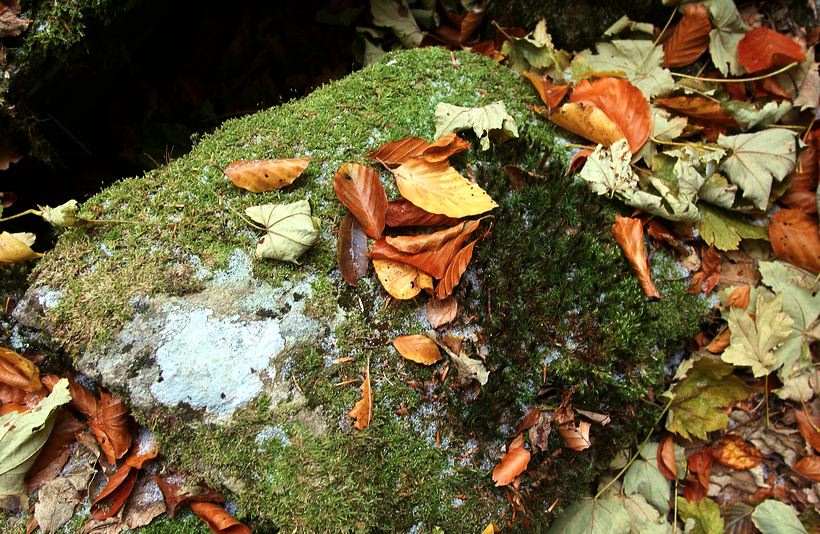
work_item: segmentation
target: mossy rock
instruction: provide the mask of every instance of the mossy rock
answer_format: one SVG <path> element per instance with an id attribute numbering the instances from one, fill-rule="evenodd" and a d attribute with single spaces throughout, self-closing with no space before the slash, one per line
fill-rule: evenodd
<path id="1" fill-rule="evenodd" d="M 31 323 L 34 308 L 44 308 L 43 324 L 75 359 L 77 369 L 127 399 L 139 421 L 159 434 L 164 455 L 181 469 L 229 493 L 238 504 L 238 516 L 265 531 L 408 530 L 428 532 L 436 525 L 450 532 L 479 531 L 488 521 L 511 516 L 504 488 L 494 488 L 490 475 L 521 416 L 534 404 L 555 408 L 564 391 L 574 389 L 573 406 L 610 414 L 613 422 L 592 432 L 593 448 L 580 453 L 535 454 L 521 486 L 518 528 L 544 526 L 554 516 L 545 511 L 556 498 L 562 507 L 584 491 L 615 450 L 632 444 L 652 427 L 670 353 L 695 331 L 704 302 L 685 293 L 684 281 L 672 262 L 656 254 L 654 275 L 664 299 L 648 302 L 610 233 L 615 210 L 566 173 L 566 149 L 551 125 L 527 109 L 536 96 L 526 80 L 483 57 L 433 48 L 390 54 L 384 61 L 322 88 L 301 100 L 226 123 L 220 130 L 203 138 L 190 154 L 144 176 L 120 181 L 84 203 L 87 214 L 118 221 L 64 232 L 57 245 L 37 266 L 28 299 L 16 314 Z M 389 344 L 395 336 L 427 331 L 423 300 L 388 303 L 373 273 L 354 289 L 345 284 L 335 264 L 335 232 L 344 210 L 332 191 L 332 176 L 342 162 L 368 162 L 365 154 L 384 143 L 410 135 L 432 138 L 434 108 L 439 101 L 475 107 L 501 99 L 517 122 L 521 135 L 482 152 L 473 138 L 473 149 L 452 159 L 457 169 L 476 178 L 498 202 L 489 236 L 478 245 L 476 256 L 456 292 L 462 310 L 455 324 L 439 332 L 463 335 L 469 353 L 485 358 L 490 374 L 488 385 L 457 385 L 452 368 L 442 384 L 443 362 L 433 369 L 403 361 Z M 323 226 L 319 243 L 296 265 L 250 259 L 259 235 L 238 215 L 249 205 L 309 199 Z M 235 188 L 218 169 L 237 159 L 306 157 L 313 158 L 303 176 L 285 190 L 254 195 Z M 363 432 L 352 429 L 347 413 L 360 396 L 359 380 L 368 361 L 375 395 L 373 420 Z M 524 182 L 511 182 L 503 167 L 512 164 L 526 171 Z M 391 196 L 396 194 L 386 171 L 380 174 Z M 562 447 L 557 436 L 550 436 L 551 452 Z"/>

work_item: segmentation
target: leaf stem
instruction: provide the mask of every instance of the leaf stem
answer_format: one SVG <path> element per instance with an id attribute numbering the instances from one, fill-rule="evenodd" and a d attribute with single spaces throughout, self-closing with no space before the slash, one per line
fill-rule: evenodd
<path id="1" fill-rule="evenodd" d="M 682 78 L 696 80 L 705 82 L 722 83 L 734 83 L 749 82 L 761 80 L 778 75 L 789 70 L 798 64 L 798 62 L 792 62 L 792 63 L 773 72 L 758 76 L 745 78 L 737 78 L 733 79 L 723 78 L 707 78 L 688 75 L 680 73 L 671 72 L 671 76 Z"/>
<path id="2" fill-rule="evenodd" d="M 40 210 L 32 209 L 27 210 L 14 215 L 9 216 L 5 218 L 0 218 L 0 222 L 4 222 L 28 215 L 42 216 L 42 212 Z"/>

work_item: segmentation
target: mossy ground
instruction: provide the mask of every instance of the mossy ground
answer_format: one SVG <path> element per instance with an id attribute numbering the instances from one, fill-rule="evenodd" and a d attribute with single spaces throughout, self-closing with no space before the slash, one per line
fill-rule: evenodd
<path id="1" fill-rule="evenodd" d="M 53 252 L 37 266 L 35 283 L 62 287 L 65 296 L 50 316 L 64 345 L 75 353 L 103 341 L 131 316 L 130 299 L 138 294 L 177 293 L 198 289 L 189 274 L 192 256 L 212 270 L 225 265 L 233 249 L 253 250 L 257 236 L 238 215 L 249 205 L 309 199 L 323 226 L 321 239 L 298 266 L 256 261 L 255 276 L 272 284 L 310 277 L 315 292 L 307 313 L 325 321 L 341 307 L 345 317 L 320 344 L 293 348 L 291 378 L 304 395 L 304 402 L 272 406 L 264 397 L 243 408 L 229 426 L 188 424 L 190 413 L 181 407 L 137 415 L 159 434 L 165 455 L 178 466 L 216 486 L 228 488 L 239 505 L 238 515 L 263 529 L 425 531 L 440 526 L 451 532 L 478 530 L 508 511 L 504 492 L 493 488 L 489 473 L 520 416 L 537 401 L 552 406 L 563 391 L 576 387 L 574 406 L 610 413 L 614 423 L 593 433 L 596 445 L 590 452 L 535 456 L 530 469 L 532 484 L 522 486 L 523 516 L 534 528 L 550 520 L 545 508 L 558 496 L 562 505 L 584 490 L 611 451 L 634 442 L 656 414 L 652 393 L 663 384 L 663 367 L 671 349 L 694 330 L 703 305 L 685 294 L 671 267 L 656 273 L 664 300 L 648 303 L 609 232 L 614 211 L 565 174 L 565 154 L 557 147 L 552 127 L 526 109 L 536 96 L 525 80 L 481 56 L 458 54 L 435 48 L 391 54 L 385 61 L 316 91 L 305 99 L 227 123 L 217 133 L 204 137 L 189 155 L 143 177 L 125 179 L 84 203 L 85 212 L 98 218 L 123 221 L 66 231 Z M 415 303 L 387 304 L 374 276 L 350 289 L 335 270 L 335 228 L 343 212 L 330 185 L 333 173 L 343 161 L 364 161 L 364 155 L 383 143 L 410 135 L 433 137 L 433 111 L 438 101 L 474 107 L 503 99 L 523 135 L 483 153 L 473 150 L 454 159 L 457 169 L 470 169 L 498 202 L 490 236 L 477 248 L 477 257 L 457 292 L 464 310 L 458 328 L 466 332 L 480 327 L 484 341 L 467 347 L 488 346 L 489 385 L 456 386 L 452 373 L 446 382 L 434 381 L 431 369 L 403 362 L 388 345 L 396 335 L 419 332 L 422 326 Z M 311 155 L 309 168 L 291 187 L 272 193 L 250 194 L 233 187 L 218 169 L 237 159 L 284 158 Z M 364 432 L 351 431 L 347 413 L 359 397 L 358 383 L 338 388 L 335 384 L 361 378 L 368 360 L 375 393 L 375 419 Z M 512 164 L 542 176 L 517 190 L 501 167 Z M 320 409 L 328 428 L 318 434 L 299 418 L 303 410 Z M 351 357 L 352 361 L 330 366 L 333 357 Z"/>

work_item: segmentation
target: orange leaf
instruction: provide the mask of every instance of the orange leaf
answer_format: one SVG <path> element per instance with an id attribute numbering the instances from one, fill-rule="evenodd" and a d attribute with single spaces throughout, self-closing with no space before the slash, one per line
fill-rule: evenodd
<path id="1" fill-rule="evenodd" d="M 671 481 L 675 481 L 677 478 L 677 470 L 674 453 L 674 440 L 672 434 L 667 434 L 660 442 L 657 451 L 657 457 L 658 469 L 665 478 Z"/>
<path id="2" fill-rule="evenodd" d="M 616 220 L 612 232 L 616 240 L 624 251 L 627 258 L 638 276 L 639 281 L 646 296 L 650 298 L 659 299 L 660 295 L 651 278 L 651 274 L 644 244 L 642 223 L 641 219 L 616 216 Z"/>
<path id="3" fill-rule="evenodd" d="M 162 493 L 166 506 L 167 513 L 170 518 L 174 517 L 177 507 L 184 502 L 191 500 L 198 502 L 224 502 L 224 496 L 199 486 L 189 486 L 180 474 L 176 473 L 166 478 L 162 478 L 158 476 L 154 476 L 154 480 Z"/>
<path id="4" fill-rule="evenodd" d="M 159 445 L 153 433 L 146 428 L 140 428 L 134 441 L 133 447 L 129 455 L 125 459 L 124 464 L 133 467 L 137 469 L 141 469 L 144 463 L 157 457 L 159 453 Z"/>
<path id="5" fill-rule="evenodd" d="M 762 454 L 753 446 L 735 434 L 728 434 L 723 436 L 717 444 L 712 447 L 711 452 L 712 456 L 716 461 L 725 466 L 737 470 L 746 470 L 759 465 L 762 461 Z"/>
<path id="6" fill-rule="evenodd" d="M 466 270 L 472 258 L 473 250 L 478 241 L 474 241 L 461 249 L 453 258 L 449 264 L 443 277 L 436 288 L 436 299 L 442 299 L 449 297 L 454 289 L 459 283 L 462 276 Z"/>
<path id="7" fill-rule="evenodd" d="M 618 125 L 596 106 L 580 103 L 570 103 L 560 106 L 547 116 L 552 122 L 569 131 L 596 143 L 607 146 L 625 137 Z"/>
<path id="8" fill-rule="evenodd" d="M 816 482 L 820 482 L 820 456 L 807 456 L 796 462 L 793 467 L 795 470 L 808 478 Z"/>
<path id="9" fill-rule="evenodd" d="M 380 282 L 386 291 L 393 297 L 399 300 L 408 300 L 418 295 L 422 288 L 419 282 L 419 271 L 417 267 L 396 261 L 373 258 L 373 263 L 374 269 Z"/>
<path id="10" fill-rule="evenodd" d="M 510 484 L 519 475 L 525 471 L 528 465 L 531 455 L 522 445 L 515 447 L 510 446 L 506 454 L 504 454 L 500 462 L 493 470 L 492 477 L 496 487 Z"/>
<path id="11" fill-rule="evenodd" d="M 640 90 L 626 80 L 618 78 L 607 77 L 597 79 L 591 82 L 587 79 L 582 80 L 574 89 L 568 100 L 572 103 L 581 103 L 593 105 L 605 113 L 617 126 L 629 143 L 630 149 L 633 154 L 638 151 L 649 137 L 652 125 L 650 113 L 649 102 Z"/>
<path id="12" fill-rule="evenodd" d="M 107 392 L 101 390 L 98 410 L 94 418 L 88 421 L 89 426 L 97 438 L 102 451 L 106 456 L 109 462 L 113 464 L 127 452 L 131 444 L 131 436 L 129 428 L 129 413 L 127 408 L 121 400 Z"/>
<path id="13" fill-rule="evenodd" d="M 704 349 L 714 354 L 721 354 L 730 343 L 731 332 L 728 328 L 724 328 Z"/>
<path id="14" fill-rule="evenodd" d="M 372 417 L 373 401 L 373 394 L 371 390 L 371 386 L 369 370 L 369 359 L 366 370 L 366 377 L 361 386 L 362 397 L 347 414 L 355 420 L 353 426 L 359 430 L 362 430 L 367 427 L 370 422 Z"/>
<path id="15" fill-rule="evenodd" d="M 476 10 L 470 9 L 461 21 L 459 35 L 459 43 L 466 43 L 473 35 L 480 25 L 485 15 L 485 4 L 480 4 Z"/>
<path id="16" fill-rule="evenodd" d="M 818 223 L 814 218 L 796 209 L 783 209 L 771 216 L 771 222 L 769 228 L 769 235 L 775 255 L 815 274 L 820 272 L 820 235 L 818 231 Z"/>
<path id="17" fill-rule="evenodd" d="M 524 71 L 523 76 L 527 78 L 532 84 L 538 93 L 542 100 L 547 106 L 550 111 L 558 106 L 564 98 L 571 86 L 567 84 L 554 84 L 549 77 L 542 77 L 530 71 Z"/>
<path id="18" fill-rule="evenodd" d="M 729 295 L 727 299 L 727 308 L 737 307 L 738 308 L 744 309 L 749 305 L 751 287 L 747 284 L 743 284 L 734 289 Z"/>
<path id="19" fill-rule="evenodd" d="M 354 215 L 368 236 L 375 239 L 380 239 L 385 225 L 385 219 L 387 207 L 387 199 L 385 191 L 379 179 L 378 174 L 374 169 L 362 165 L 351 163 L 344 163 L 334 175 L 334 189 L 338 198 Z"/>
<path id="20" fill-rule="evenodd" d="M 687 459 L 687 463 L 689 472 L 695 474 L 697 482 L 704 488 L 708 488 L 711 475 L 711 469 L 713 458 L 707 449 L 702 449 L 691 454 Z"/>
<path id="21" fill-rule="evenodd" d="M 401 356 L 414 362 L 429 366 L 438 361 L 442 358 L 436 342 L 424 335 L 408 335 L 395 338 L 392 343 Z"/>
<path id="22" fill-rule="evenodd" d="M 818 179 L 818 159 L 817 148 L 815 142 L 809 142 L 805 149 L 799 155 L 795 169 L 788 178 L 788 188 L 785 193 L 780 199 L 782 203 L 791 208 L 798 209 L 808 214 L 817 213 L 816 190 Z"/>
<path id="23" fill-rule="evenodd" d="M 443 300 L 439 300 L 431 299 L 426 306 L 426 317 L 432 328 L 437 328 L 454 320 L 458 311 L 458 304 L 454 297 L 451 296 Z"/>
<path id="24" fill-rule="evenodd" d="M 430 162 L 437 162 L 447 160 L 450 156 L 469 148 L 469 143 L 459 137 L 454 133 L 450 133 L 431 143 L 421 138 L 415 137 L 409 137 L 391 142 L 370 153 L 369 157 L 384 164 L 389 168 L 398 166 L 413 158 L 420 157 Z"/>
<path id="25" fill-rule="evenodd" d="M 299 177 L 307 166 L 311 158 L 307 157 L 292 159 L 242 160 L 233 162 L 226 167 L 223 172 L 233 183 L 239 187 L 255 193 L 276 190 L 289 185 Z"/>
<path id="26" fill-rule="evenodd" d="M 750 73 L 762 71 L 773 67 L 784 66 L 794 62 L 801 62 L 805 60 L 805 55 L 800 45 L 788 37 L 769 28 L 763 27 L 757 27 L 747 31 L 745 36 L 739 41 L 737 49 L 738 61 L 743 68 Z"/>
<path id="27" fill-rule="evenodd" d="M 412 158 L 393 170 L 398 188 L 402 196 L 417 206 L 427 211 L 457 218 L 481 214 L 497 207 L 496 203 L 482 188 L 463 177 L 445 161 L 429 162 L 422 158 Z"/>
<path id="28" fill-rule="evenodd" d="M 693 295 L 702 292 L 707 295 L 716 287 L 720 280 L 720 275 L 722 259 L 719 252 L 712 245 L 707 249 L 704 245 L 701 250 L 701 270 L 692 277 L 692 285 L 686 290 Z"/>
<path id="29" fill-rule="evenodd" d="M 406 199 L 402 198 L 388 203 L 387 211 L 385 219 L 386 225 L 391 227 L 414 226 L 427 226 L 452 225 L 458 222 L 458 219 L 439 214 L 432 214 L 416 206 Z"/>
<path id="30" fill-rule="evenodd" d="M 191 510 L 206 523 L 209 528 L 214 532 L 220 534 L 251 534 L 250 528 L 240 522 L 232 516 L 220 505 L 210 502 L 192 502 L 190 505 Z"/>
<path id="31" fill-rule="evenodd" d="M 670 37 L 663 44 L 664 58 L 663 67 L 682 67 L 690 64 L 699 58 L 709 45 L 709 34 L 711 30 L 710 18 L 706 7 L 702 4 L 689 4 L 683 7 L 683 17 L 672 30 Z"/>
<path id="32" fill-rule="evenodd" d="M 110 477 L 106 485 L 97 496 L 90 511 L 91 517 L 98 520 L 102 520 L 110 517 L 116 514 L 125 503 L 132 491 L 136 482 L 138 474 L 138 470 L 128 465 L 123 465 Z"/>
<path id="33" fill-rule="evenodd" d="M 61 471 L 68 459 L 70 453 L 71 445 L 75 440 L 78 433 L 87 426 L 65 410 L 58 408 L 55 422 L 47 441 L 26 475 L 27 491 L 32 492 L 37 490 L 44 483 L 56 477 Z"/>
<path id="34" fill-rule="evenodd" d="M 470 147 L 469 142 L 459 137 L 454 132 L 443 136 L 433 142 L 420 154 L 423 159 L 432 163 L 448 160 L 449 157 Z"/>
<path id="35" fill-rule="evenodd" d="M 680 97 L 658 98 L 653 101 L 656 104 L 681 114 L 715 124 L 726 126 L 735 126 L 735 121 L 721 106 L 719 102 L 700 96 L 678 96 Z"/>
<path id="36" fill-rule="evenodd" d="M 589 437 L 589 433 L 591 426 L 590 422 L 582 421 L 576 426 L 574 423 L 563 424 L 558 426 L 558 432 L 565 446 L 576 451 L 583 451 L 591 446 L 591 442 Z"/>
<path id="37" fill-rule="evenodd" d="M 337 239 L 337 260 L 341 274 L 350 286 L 356 287 L 359 279 L 366 276 L 368 268 L 367 245 L 367 238 L 361 226 L 353 215 L 349 211 L 341 221 Z"/>
<path id="38" fill-rule="evenodd" d="M 39 377 L 39 369 L 31 361 L 12 350 L 4 348 L 0 348 L 0 382 L 27 392 L 33 392 L 41 389 L 42 387 Z"/>
<path id="39" fill-rule="evenodd" d="M 593 151 L 590 149 L 579 149 L 572 157 L 567 171 L 567 175 L 573 174 L 579 170 L 585 164 L 587 159 Z"/>
<path id="40" fill-rule="evenodd" d="M 706 496 L 708 488 L 703 487 L 696 477 L 690 476 L 686 478 L 683 495 L 688 502 L 699 502 Z"/>
<path id="41" fill-rule="evenodd" d="M 443 244 L 461 233 L 464 227 L 465 223 L 463 222 L 449 228 L 430 234 L 424 234 L 412 236 L 408 236 L 386 237 L 385 239 L 388 244 L 400 251 L 407 254 L 416 254 L 421 252 L 439 249 Z"/>
<path id="42" fill-rule="evenodd" d="M 820 452 L 820 429 L 820 416 L 808 414 L 803 410 L 796 410 L 795 415 L 800 432 L 807 444 L 813 448 L 816 452 Z"/>

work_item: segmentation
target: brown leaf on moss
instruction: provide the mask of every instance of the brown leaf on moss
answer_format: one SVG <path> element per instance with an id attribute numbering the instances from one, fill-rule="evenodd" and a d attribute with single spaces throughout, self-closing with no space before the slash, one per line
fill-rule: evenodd
<path id="1" fill-rule="evenodd" d="M 732 469 L 740 471 L 750 469 L 758 465 L 762 462 L 762 455 L 759 450 L 736 434 L 728 434 L 721 437 L 720 441 L 711 448 L 711 455 L 717 462 Z"/>
<path id="2" fill-rule="evenodd" d="M 452 296 L 442 300 L 431 299 L 426 306 L 426 317 L 432 328 L 437 328 L 454 320 L 457 315 L 458 309 L 458 304 L 455 298 Z"/>
<path id="3" fill-rule="evenodd" d="M 187 483 L 184 476 L 178 473 L 176 473 L 164 478 L 154 475 L 154 479 L 162 494 L 165 502 L 167 515 L 171 518 L 173 518 L 179 505 L 192 500 L 199 502 L 224 502 L 225 498 L 221 495 L 201 486 L 193 486 Z"/>
<path id="4" fill-rule="evenodd" d="M 379 179 L 378 173 L 372 168 L 352 163 L 345 163 L 338 170 L 334 176 L 333 183 L 337 198 L 345 205 L 356 218 L 368 236 L 374 239 L 380 239 L 384 228 L 387 208 L 387 199 L 385 191 Z"/>
<path id="5" fill-rule="evenodd" d="M 453 225 L 459 222 L 459 219 L 448 217 L 444 215 L 430 213 L 416 206 L 406 199 L 401 198 L 394 201 L 389 201 L 385 220 L 387 226 L 393 227 L 414 226 L 430 226 Z"/>
<path id="6" fill-rule="evenodd" d="M 643 238 L 643 228 L 641 219 L 616 216 L 615 223 L 612 230 L 613 235 L 623 250 L 627 258 L 638 276 L 639 281 L 646 296 L 652 299 L 660 299 L 660 294 L 653 283 Z"/>
<path id="7" fill-rule="evenodd" d="M 551 415 L 543 411 L 539 410 L 537 421 L 535 423 L 528 431 L 528 437 L 532 446 L 544 452 L 548 451 L 548 440 L 552 427 L 552 419 Z"/>
<path id="8" fill-rule="evenodd" d="M 521 74 L 529 80 L 539 95 L 541 99 L 547 106 L 549 111 L 557 107 L 563 100 L 570 88 L 569 84 L 556 84 L 547 76 L 542 77 L 535 73 L 529 71 L 525 71 Z"/>
<path id="9" fill-rule="evenodd" d="M 395 338 L 392 343 L 401 356 L 409 360 L 428 366 L 440 361 L 442 357 L 435 341 L 424 335 L 408 335 Z"/>
<path id="10" fill-rule="evenodd" d="M 774 252 L 780 258 L 790 262 L 799 267 L 810 271 L 816 274 L 820 271 L 820 235 L 817 220 L 802 211 L 795 209 L 782 209 L 771 216 L 771 222 L 769 228 L 769 235 Z"/>
<path id="11" fill-rule="evenodd" d="M 106 485 L 96 497 L 93 502 L 90 512 L 91 517 L 98 520 L 104 520 L 116 514 L 125 503 L 132 491 L 136 482 L 139 470 L 127 465 L 123 465 L 110 477 Z"/>
<path id="12" fill-rule="evenodd" d="M 292 159 L 242 160 L 230 163 L 222 172 L 237 186 L 254 193 L 278 190 L 294 182 L 302 173 L 309 163 L 310 158 L 304 157 Z"/>
<path id="13" fill-rule="evenodd" d="M 469 41 L 480 25 L 486 12 L 486 3 L 478 4 L 469 10 L 461 20 L 459 32 L 459 43 L 463 44 Z"/>
<path id="14" fill-rule="evenodd" d="M 518 476 L 525 471 L 532 455 L 523 446 L 523 439 L 520 444 L 514 442 L 503 456 L 500 462 L 493 470 L 492 477 L 496 487 L 508 485 Z"/>
<path id="15" fill-rule="evenodd" d="M 355 420 L 353 424 L 358 430 L 362 430 L 368 426 L 372 418 L 373 402 L 373 394 L 371 388 L 369 369 L 369 359 L 368 359 L 365 378 L 361 386 L 362 397 L 347 414 Z"/>
<path id="16" fill-rule="evenodd" d="M 353 215 L 349 211 L 341 221 L 337 239 L 337 260 L 341 274 L 349 285 L 356 287 L 359 279 L 367 275 L 369 260 L 367 256 L 367 238 L 361 226 Z"/>
<path id="17" fill-rule="evenodd" d="M 677 469 L 675 461 L 674 446 L 674 439 L 672 434 L 666 434 L 664 438 L 662 438 L 657 449 L 657 460 L 658 468 L 661 473 L 667 480 L 674 481 L 677 479 Z"/>
<path id="18" fill-rule="evenodd" d="M 423 234 L 411 236 L 406 236 L 386 237 L 385 239 L 391 246 L 404 253 L 409 254 L 416 254 L 427 251 L 436 250 L 440 248 L 444 243 L 457 236 L 461 233 L 464 227 L 465 223 L 463 222 L 453 226 L 430 234 Z"/>
<path id="19" fill-rule="evenodd" d="M 688 65 L 697 60 L 709 46 L 709 34 L 712 28 L 708 12 L 704 4 L 686 4 L 683 8 L 683 17 L 672 29 L 669 38 L 664 41 L 663 46 L 664 56 L 663 67 L 680 67 Z"/>
<path id="20" fill-rule="evenodd" d="M 133 441 L 133 446 L 130 453 L 124 460 L 124 464 L 133 467 L 137 469 L 141 469 L 144 463 L 157 457 L 159 453 L 159 444 L 151 431 L 145 428 L 140 428 L 136 436 Z"/>
<path id="21" fill-rule="evenodd" d="M 14 388 L 17 388 L 25 392 L 32 392 L 40 390 L 42 387 L 39 377 L 39 369 L 31 361 L 12 350 L 0 347 L 0 382 Z"/>
<path id="22" fill-rule="evenodd" d="M 250 528 L 240 522 L 232 516 L 220 505 L 210 502 L 192 502 L 190 505 L 191 510 L 206 523 L 213 532 L 220 534 L 251 534 Z"/>
<path id="23" fill-rule="evenodd" d="M 454 133 L 450 133 L 431 143 L 421 138 L 415 137 L 408 137 L 391 142 L 370 153 L 369 157 L 384 164 L 389 168 L 396 167 L 413 158 L 420 157 L 431 162 L 446 161 L 450 156 L 469 148 L 469 143 L 459 137 Z"/>
<path id="24" fill-rule="evenodd" d="M 436 288 L 436 299 L 444 299 L 450 296 L 455 288 L 459 283 L 462 276 L 466 270 L 472 258 L 473 250 L 478 241 L 474 241 L 461 249 L 453 258 L 447 267 L 445 274 Z"/>

